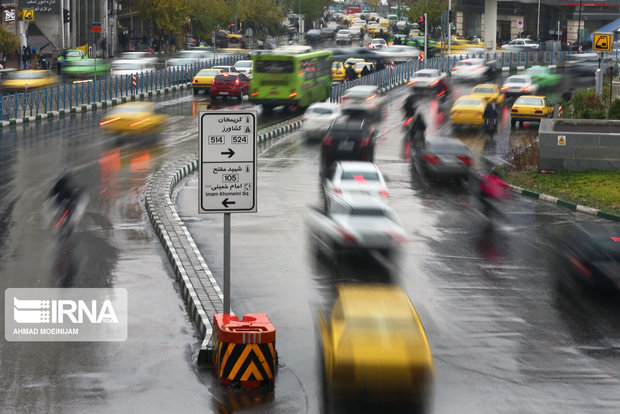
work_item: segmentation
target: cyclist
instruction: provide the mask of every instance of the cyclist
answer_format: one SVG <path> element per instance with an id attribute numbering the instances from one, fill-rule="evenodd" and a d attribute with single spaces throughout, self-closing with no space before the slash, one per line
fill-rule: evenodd
<path id="1" fill-rule="evenodd" d="M 497 131 L 497 122 L 498 114 L 494 104 L 490 102 L 487 103 L 483 114 L 484 120 L 485 131 L 492 137 Z"/>

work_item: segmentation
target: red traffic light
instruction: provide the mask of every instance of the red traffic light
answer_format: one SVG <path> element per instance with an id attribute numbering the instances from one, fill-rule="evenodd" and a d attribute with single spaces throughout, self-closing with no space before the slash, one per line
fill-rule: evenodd
<path id="1" fill-rule="evenodd" d="M 424 17 L 419 17 L 419 20 L 420 24 L 424 24 Z"/>

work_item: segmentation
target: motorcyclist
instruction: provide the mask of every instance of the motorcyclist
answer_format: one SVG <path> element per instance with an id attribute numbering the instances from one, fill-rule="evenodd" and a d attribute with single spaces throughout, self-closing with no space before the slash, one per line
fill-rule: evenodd
<path id="1" fill-rule="evenodd" d="M 55 226 L 59 227 L 62 222 L 67 222 L 71 219 L 81 197 L 81 192 L 77 186 L 75 185 L 69 171 L 64 171 L 61 175 L 50 191 L 49 196 L 53 204 L 57 216 L 55 219 Z"/>
<path id="2" fill-rule="evenodd" d="M 418 101 L 418 97 L 412 92 L 406 99 L 404 104 L 403 109 L 405 113 L 405 121 L 403 125 L 406 127 L 409 126 L 409 134 L 408 139 L 413 140 L 419 133 L 423 135 L 426 129 L 426 124 L 423 118 L 423 116 L 418 110 L 417 105 Z"/>
<path id="3" fill-rule="evenodd" d="M 483 115 L 485 122 L 485 128 L 487 132 L 491 134 L 497 131 L 497 123 L 498 113 L 495 106 L 492 102 L 488 102 L 485 107 Z"/>
<path id="4" fill-rule="evenodd" d="M 489 216 L 491 212 L 496 211 L 496 207 L 493 205 L 494 201 L 500 201 L 509 198 L 508 186 L 504 180 L 495 173 L 494 173 L 490 167 L 482 170 L 478 173 L 479 189 L 478 194 L 482 207 L 483 211 L 486 216 Z"/>

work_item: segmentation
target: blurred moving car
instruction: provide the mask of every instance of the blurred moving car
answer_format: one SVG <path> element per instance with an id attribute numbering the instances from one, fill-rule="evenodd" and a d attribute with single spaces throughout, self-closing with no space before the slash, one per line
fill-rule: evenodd
<path id="1" fill-rule="evenodd" d="M 388 48 L 388 45 L 385 39 L 379 38 L 374 38 L 376 39 L 372 39 L 370 45 L 369 43 L 369 48 L 372 49 L 383 49 Z"/>
<path id="2" fill-rule="evenodd" d="M 539 48 L 539 44 L 530 39 L 518 38 L 520 39 L 515 39 L 511 41 L 507 44 L 502 45 L 501 48 L 506 51 L 513 52 L 520 52 L 537 51 Z"/>
<path id="3" fill-rule="evenodd" d="M 360 26 L 352 26 L 349 28 L 349 32 L 351 36 L 351 38 L 355 40 L 359 40 L 362 36 L 363 32 Z"/>
<path id="4" fill-rule="evenodd" d="M 565 68 L 570 72 L 579 75 L 593 75 L 599 67 L 599 55 L 596 53 L 576 53 L 568 56 L 567 60 L 565 63 Z M 613 62 L 608 57 L 601 62 L 601 68 L 603 72 L 607 71 L 610 66 L 613 66 Z"/>
<path id="5" fill-rule="evenodd" d="M 197 96 L 200 91 L 205 91 L 206 93 L 210 93 L 212 83 L 216 75 L 222 73 L 222 69 L 214 69 L 201 69 L 194 77 L 192 81 L 192 86 L 193 94 Z"/>
<path id="6" fill-rule="evenodd" d="M 431 95 L 438 98 L 448 99 L 450 93 L 450 89 L 445 75 L 436 69 L 423 69 L 415 72 L 408 82 L 407 85 L 411 87 L 416 94 Z"/>
<path id="7" fill-rule="evenodd" d="M 215 65 L 217 66 L 212 66 L 212 69 L 217 69 L 221 71 L 223 73 L 238 72 L 235 66 L 225 65 Z"/>
<path id="8" fill-rule="evenodd" d="M 105 130 L 112 133 L 120 133 L 141 134 L 155 132 L 159 131 L 163 126 L 167 118 L 167 115 L 155 113 L 154 102 L 130 102 L 120 105 L 110 110 L 99 124 Z"/>
<path id="9" fill-rule="evenodd" d="M 319 42 L 323 40 L 323 36 L 320 29 L 312 29 L 307 31 L 304 37 L 306 42 L 314 43 L 315 42 Z"/>
<path id="10" fill-rule="evenodd" d="M 321 369 L 325 396 L 328 404 L 341 401 L 365 403 L 384 403 L 412 404 L 416 407 L 398 412 L 425 412 L 426 404 L 431 400 L 435 374 L 432 352 L 421 321 L 407 294 L 400 287 L 384 284 L 339 284 L 337 288 L 337 297 L 328 313 L 319 312 L 318 319 L 320 338 Z"/>
<path id="11" fill-rule="evenodd" d="M 515 96 L 519 95 L 536 94 L 538 91 L 538 85 L 532 82 L 532 78 L 526 75 L 514 75 L 506 79 L 502 85 L 501 90 L 504 94 L 508 96 L 510 95 Z"/>
<path id="12" fill-rule="evenodd" d="M 381 58 L 387 61 L 391 60 L 398 63 L 402 62 L 413 61 L 417 58 L 421 51 L 415 47 L 409 46 L 397 45 L 393 45 L 388 48 L 377 50 L 377 54 Z"/>
<path id="13" fill-rule="evenodd" d="M 472 155 L 470 150 L 460 139 L 445 137 L 433 137 L 431 138 L 414 140 L 410 148 L 410 159 L 414 168 L 423 173 L 427 178 L 437 180 L 467 180 L 470 174 L 473 161 Z"/>
<path id="14" fill-rule="evenodd" d="M 385 102 L 384 97 L 380 96 L 378 86 L 372 85 L 357 85 L 347 90 L 347 93 L 344 97 L 344 103 L 342 106 L 342 112 L 345 113 L 356 114 L 363 117 L 366 116 L 369 121 L 374 122 L 381 121 L 383 109 Z"/>
<path id="15" fill-rule="evenodd" d="M 21 92 L 31 90 L 42 89 L 56 85 L 59 80 L 58 76 L 54 75 L 50 70 L 23 70 L 19 71 L 6 72 L 0 84 L 0 89 L 4 92 Z"/>
<path id="16" fill-rule="evenodd" d="M 342 29 L 337 32 L 335 39 L 336 43 L 336 44 L 343 43 L 352 43 L 352 37 L 351 32 L 347 29 Z"/>
<path id="17" fill-rule="evenodd" d="M 519 96 L 511 108 L 511 127 L 515 127 L 518 122 L 531 121 L 539 121 L 543 118 L 552 118 L 554 113 L 554 108 L 550 101 L 544 96 Z"/>
<path id="18" fill-rule="evenodd" d="M 155 65 L 157 61 L 157 57 L 155 57 L 152 53 L 141 51 L 135 51 L 131 52 L 123 52 L 113 61 L 138 61 Z"/>
<path id="19" fill-rule="evenodd" d="M 339 105 L 335 103 L 319 102 L 309 106 L 304 115 L 301 130 L 302 137 L 307 140 L 311 138 L 318 137 L 323 138 L 325 134 L 334 120 L 341 116 Z"/>
<path id="20" fill-rule="evenodd" d="M 138 60 L 133 61 L 129 60 L 116 60 L 112 61 L 110 74 L 113 76 L 124 76 L 133 74 L 137 74 L 145 72 L 152 71 L 156 70 L 155 65 L 151 63 Z"/>
<path id="21" fill-rule="evenodd" d="M 503 93 L 501 93 L 498 84 L 479 84 L 474 87 L 471 92 L 470 96 L 480 97 L 480 98 L 484 99 L 485 103 L 489 102 L 493 103 L 497 106 L 503 105 L 505 97 Z"/>
<path id="22" fill-rule="evenodd" d="M 206 63 L 215 58 L 215 54 L 207 50 L 185 50 L 177 52 L 173 57 L 165 61 L 165 66 L 181 66 L 193 64 L 197 64 Z"/>
<path id="23" fill-rule="evenodd" d="M 524 75 L 531 77 L 532 81 L 540 87 L 553 87 L 559 84 L 562 78 L 561 74 L 552 73 L 550 69 L 546 66 L 532 66 L 524 71 Z"/>
<path id="24" fill-rule="evenodd" d="M 332 64 L 332 81 L 335 82 L 341 82 L 345 80 L 346 75 L 346 71 L 343 62 L 339 61 L 334 61 Z"/>
<path id="25" fill-rule="evenodd" d="M 322 183 L 323 195 L 328 195 L 339 196 L 351 194 L 356 195 L 368 195 L 383 200 L 387 199 L 388 195 L 387 185 L 381 172 L 377 166 L 372 162 L 350 161 L 339 161 L 332 164 L 326 173 Z"/>
<path id="26" fill-rule="evenodd" d="M 87 58 L 87 56 L 84 52 L 84 51 L 77 49 L 70 49 L 66 51 L 66 57 L 61 56 L 63 55 L 59 55 L 57 60 L 59 63 L 66 60 L 66 62 L 83 59 L 83 58 Z"/>
<path id="27" fill-rule="evenodd" d="M 468 125 L 479 126 L 484 124 L 484 118 L 483 116 L 485 107 L 485 102 L 483 98 L 474 96 L 466 95 L 458 98 L 455 102 L 450 113 L 450 120 L 453 125 Z"/>
<path id="28" fill-rule="evenodd" d="M 620 289 L 620 226 L 616 224 L 602 223 L 585 223 L 572 224 L 563 230 L 557 240 L 557 251 L 560 255 L 562 270 L 561 277 L 568 276 L 589 287 L 616 292 Z"/>
<path id="29" fill-rule="evenodd" d="M 243 96 L 249 94 L 249 79 L 245 74 L 234 72 L 230 72 L 228 73 L 221 73 L 216 75 L 211 85 L 210 96 L 214 98 L 221 96 L 224 98 L 231 96 L 237 97 L 241 101 L 243 100 Z"/>
<path id="30" fill-rule="evenodd" d="M 94 59 L 88 58 L 81 58 L 83 59 L 70 61 L 66 62 L 62 72 L 66 76 L 72 78 L 90 78 L 95 76 L 99 77 L 107 75 L 107 74 L 111 66 L 103 59 L 98 58 Z"/>
<path id="31" fill-rule="evenodd" d="M 332 163 L 339 160 L 349 160 L 374 161 L 374 152 L 376 131 L 371 122 L 365 118 L 360 118 L 348 116 L 344 116 L 337 119 L 332 123 L 322 141 L 321 147 L 320 164 L 320 170 L 322 177 Z"/>
<path id="32" fill-rule="evenodd" d="M 484 59 L 475 58 L 471 59 L 465 59 L 457 62 L 450 72 L 453 79 L 466 81 L 471 80 L 477 81 L 486 79 L 491 81 L 495 76 L 495 69 L 493 65 L 487 63 Z"/>
<path id="33" fill-rule="evenodd" d="M 324 211 L 314 210 L 307 220 L 307 224 L 315 247 L 326 255 L 336 258 L 344 254 L 367 254 L 372 251 L 377 252 L 387 258 L 391 258 L 398 253 L 401 247 L 407 241 L 407 236 L 394 211 L 384 202 L 376 198 L 365 195 L 359 195 L 345 194 L 338 196 L 328 193 Z"/>
<path id="34" fill-rule="evenodd" d="M 250 78 L 252 77 L 253 69 L 253 64 L 252 60 L 238 60 L 234 65 L 235 70 L 240 73 L 244 73 L 246 75 Z"/>
<path id="35" fill-rule="evenodd" d="M 323 39 L 330 40 L 334 40 L 336 35 L 336 28 L 332 27 L 324 27 L 320 29 L 322 30 L 321 31 Z"/>

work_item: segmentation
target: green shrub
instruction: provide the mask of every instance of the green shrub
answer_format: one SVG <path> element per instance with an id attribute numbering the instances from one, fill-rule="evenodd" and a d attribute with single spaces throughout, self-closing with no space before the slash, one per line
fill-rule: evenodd
<path id="1" fill-rule="evenodd" d="M 618 98 L 611 103 L 608 115 L 608 119 L 615 119 L 620 120 L 620 99 Z"/>

